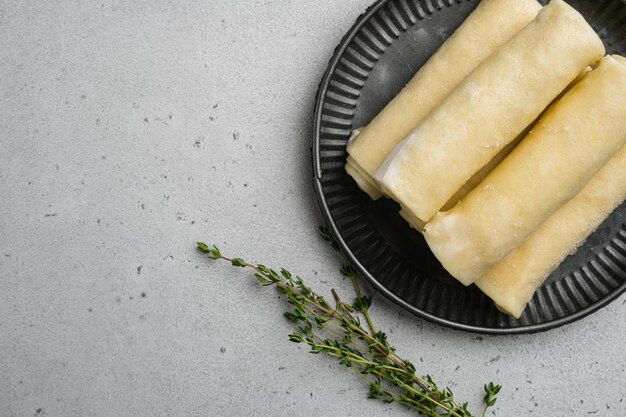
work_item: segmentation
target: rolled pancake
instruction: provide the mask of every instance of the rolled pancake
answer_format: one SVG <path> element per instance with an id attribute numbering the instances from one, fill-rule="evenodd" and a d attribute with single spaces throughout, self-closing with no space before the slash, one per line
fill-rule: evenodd
<path id="1" fill-rule="evenodd" d="M 519 319 L 526 305 L 532 297 L 535 291 L 569 254 L 573 253 L 587 238 L 626 198 L 626 145 L 587 183 L 581 192 L 556 212 L 544 223 L 523 243 L 499 263 L 487 271 L 475 284 L 498 305 L 500 309 Z"/>
<path id="2" fill-rule="evenodd" d="M 425 227 L 424 236 L 434 254 L 451 274 L 467 286 L 475 281 L 523 242 L 530 234 L 583 188 L 591 178 L 626 142 L 626 62 L 625 58 L 607 56 L 581 81 L 552 106 L 512 153 L 477 187 L 450 211 L 438 213 Z"/>
<path id="3" fill-rule="evenodd" d="M 403 209 L 426 223 L 469 179 L 521 133 L 578 75 L 584 68 L 600 59 L 604 53 L 604 47 L 601 40 L 580 14 L 561 0 L 554 0 L 542 9 L 534 20 L 482 63 L 449 95 L 424 120 L 403 142 L 396 147 L 380 168 L 375 177 L 383 192 L 398 201 Z"/>
<path id="4" fill-rule="evenodd" d="M 379 167 L 395 146 L 409 134 L 411 130 L 481 62 L 529 23 L 541 8 L 540 4 L 535 0 L 483 0 L 464 22 L 420 69 L 404 88 L 371 122 L 349 141 L 347 148 L 349 155 L 346 167 L 347 172 L 355 179 L 358 185 L 375 200 L 381 196 L 373 177 Z"/>

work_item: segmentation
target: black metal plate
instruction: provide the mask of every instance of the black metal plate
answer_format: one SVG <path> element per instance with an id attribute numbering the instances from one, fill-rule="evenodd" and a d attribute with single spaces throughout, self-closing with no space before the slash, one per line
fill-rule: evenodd
<path id="1" fill-rule="evenodd" d="M 519 320 L 499 312 L 490 300 L 475 286 L 465 287 L 452 278 L 434 257 L 421 235 L 410 228 L 398 213 L 400 206 L 385 198 L 375 202 L 362 192 L 344 170 L 346 155 L 345 146 L 352 129 L 366 124 L 396 95 L 417 70 L 461 23 L 478 4 L 477 0 L 380 0 L 370 7 L 350 29 L 336 49 L 321 83 L 317 96 L 312 153 L 315 188 L 320 206 L 330 229 L 344 252 L 357 268 L 381 293 L 416 315 L 437 323 L 459 329 L 488 333 L 521 333 L 547 330 L 582 318 L 617 298 L 626 288 L 626 203 L 621 205 L 588 239 L 578 251 L 566 259 L 537 292 Z M 626 0 L 568 0 L 583 15 L 603 40 L 608 53 L 624 54 L 626 50 Z"/>

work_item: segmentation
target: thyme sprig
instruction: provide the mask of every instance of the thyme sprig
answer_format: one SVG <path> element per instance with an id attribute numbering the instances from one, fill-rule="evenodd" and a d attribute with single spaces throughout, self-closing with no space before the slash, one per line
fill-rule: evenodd
<path id="1" fill-rule="evenodd" d="M 352 281 L 356 296 L 352 303 L 344 302 L 333 288 L 334 307 L 322 296 L 311 290 L 300 277 L 283 268 L 276 270 L 261 264 L 252 264 L 239 257 L 230 258 L 223 255 L 218 247 L 199 242 L 196 247 L 211 259 L 229 262 L 233 266 L 251 269 L 259 283 L 264 286 L 274 286 L 293 307 L 291 311 L 284 312 L 284 316 L 297 325 L 297 330 L 289 335 L 289 341 L 308 345 L 312 354 L 323 354 L 337 359 L 339 363 L 353 370 L 369 384 L 368 398 L 378 399 L 388 403 L 399 403 L 417 411 L 426 417 L 474 417 L 467 408 L 467 403 L 458 404 L 449 387 L 440 388 L 429 375 L 422 377 L 417 375 L 415 365 L 399 356 L 389 342 L 384 332 L 376 330 L 369 311 L 373 299 L 362 294 L 356 271 L 340 250 L 326 227 L 320 227 L 319 231 L 322 238 L 330 243 L 342 260 L 341 273 Z M 488 408 L 494 405 L 501 386 L 490 383 L 484 386 L 485 391 L 483 417 Z M 368 331 L 361 324 L 359 315 L 366 320 Z"/>

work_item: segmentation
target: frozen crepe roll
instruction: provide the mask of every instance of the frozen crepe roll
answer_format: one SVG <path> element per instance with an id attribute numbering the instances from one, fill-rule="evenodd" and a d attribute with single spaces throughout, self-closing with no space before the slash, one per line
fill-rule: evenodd
<path id="1" fill-rule="evenodd" d="M 395 146 L 408 135 L 413 128 L 481 62 L 530 22 L 541 8 L 537 0 L 483 0 L 466 20 L 423 66 L 398 95 L 358 134 L 351 139 L 347 147 L 349 155 L 346 170 L 356 181 L 360 188 L 377 200 L 381 195 L 373 178 L 376 171 Z"/>
<path id="2" fill-rule="evenodd" d="M 426 222 L 478 171 L 523 131 L 578 75 L 585 67 L 599 60 L 605 54 L 602 41 L 579 13 L 561 0 L 554 0 L 542 9 L 534 20 L 482 63 L 416 127 L 402 143 L 395 148 L 376 174 L 376 179 L 383 192 L 396 200 L 405 211 L 411 211 L 414 217 Z"/>
<path id="3" fill-rule="evenodd" d="M 537 228 L 583 188 L 591 178 L 626 143 L 626 62 L 625 58 L 607 56 L 581 81 L 549 108 L 533 129 L 507 158 L 454 208 L 446 212 L 439 212 L 425 227 L 424 236 L 434 254 L 451 274 L 466 285 L 471 284 L 516 248 Z"/>
<path id="4" fill-rule="evenodd" d="M 587 183 L 583 190 L 556 212 L 544 223 L 523 243 L 474 283 L 498 305 L 500 309 L 513 316 L 519 318 L 535 291 L 566 257 L 577 249 L 584 241 L 626 198 L 626 145 Z"/>

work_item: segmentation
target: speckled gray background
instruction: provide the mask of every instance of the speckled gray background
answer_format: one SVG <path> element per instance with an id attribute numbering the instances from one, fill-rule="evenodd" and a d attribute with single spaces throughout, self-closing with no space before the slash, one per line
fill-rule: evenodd
<path id="1" fill-rule="evenodd" d="M 349 284 L 338 277 L 336 259 L 314 233 L 321 220 L 314 198 L 308 152 L 315 90 L 336 43 L 371 0 L 193 2 L 104 0 L 96 2 L 2 0 L 0 12 L 0 416 L 350 416 L 411 415 L 399 407 L 365 400 L 366 388 L 360 379 L 327 359 L 306 354 L 306 348 L 285 341 L 291 326 L 280 316 L 283 306 L 273 291 L 262 291 L 242 271 L 206 262 L 193 248 L 199 238 L 222 246 L 224 251 L 296 270 L 327 295 L 331 287 L 347 293 Z M 482 383 L 493 380 L 504 384 L 497 416 L 548 416 L 625 415 L 626 327 L 624 297 L 583 321 L 543 334 L 506 337 L 480 336 L 442 328 L 415 318 L 378 296 L 373 311 L 375 318 L 401 352 L 473 405 L 480 405 Z"/>

